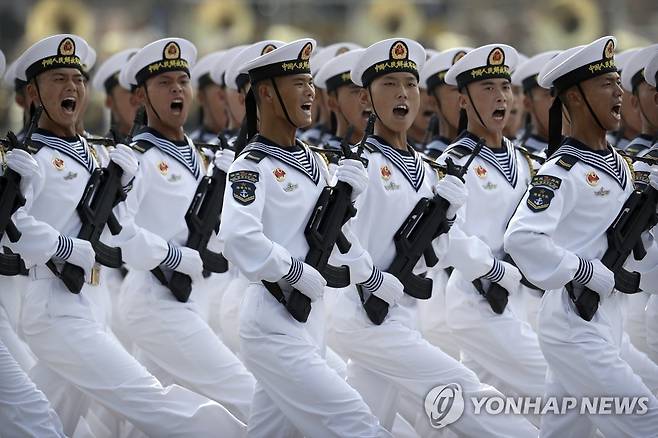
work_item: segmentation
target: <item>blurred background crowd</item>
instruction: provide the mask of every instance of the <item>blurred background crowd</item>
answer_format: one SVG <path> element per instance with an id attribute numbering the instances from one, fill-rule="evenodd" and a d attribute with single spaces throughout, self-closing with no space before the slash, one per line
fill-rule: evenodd
<path id="1" fill-rule="evenodd" d="M 441 50 L 460 45 L 476 46 L 492 42 L 509 43 L 528 56 L 549 49 L 561 49 L 592 41 L 601 35 L 612 34 L 618 38 L 619 51 L 658 42 L 658 2 L 654 0 L 410 0 L 26 0 L 0 0 L 0 47 L 10 63 L 23 49 L 45 36 L 58 33 L 75 33 L 85 38 L 97 51 L 99 64 L 110 55 L 124 48 L 137 47 L 164 36 L 179 36 L 189 39 L 196 44 L 201 56 L 209 52 L 263 39 L 277 39 L 288 41 L 307 36 L 315 38 L 320 45 L 341 41 L 352 41 L 365 46 L 388 37 L 398 36 L 416 39 L 426 47 Z M 16 105 L 12 105 L 12 89 L 6 85 L 0 88 L 0 132 L 20 128 L 21 116 Z M 103 96 L 93 94 L 84 125 L 93 133 L 105 132 L 109 117 L 101 110 Z M 198 123 L 193 116 L 189 122 L 191 126 Z"/>

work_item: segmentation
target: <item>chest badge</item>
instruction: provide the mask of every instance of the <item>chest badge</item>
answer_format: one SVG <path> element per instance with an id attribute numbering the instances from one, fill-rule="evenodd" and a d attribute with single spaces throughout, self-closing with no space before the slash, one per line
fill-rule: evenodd
<path id="1" fill-rule="evenodd" d="M 598 185 L 599 181 L 599 176 L 593 171 L 587 172 L 586 179 L 587 183 L 591 186 L 595 186 Z"/>
<path id="2" fill-rule="evenodd" d="M 172 174 L 168 179 L 169 182 L 175 182 L 179 181 L 182 177 L 181 175 L 176 174 Z"/>
<path id="3" fill-rule="evenodd" d="M 479 165 L 475 167 L 475 172 L 478 177 L 483 179 L 484 178 L 485 178 L 487 174 L 487 170 L 483 166 Z"/>
<path id="4" fill-rule="evenodd" d="M 285 179 L 286 173 L 284 170 L 280 168 L 277 168 L 273 170 L 273 174 L 278 182 L 282 182 Z"/>
<path id="5" fill-rule="evenodd" d="M 487 184 L 482 186 L 485 190 L 493 190 L 497 188 L 497 184 L 494 184 L 489 181 Z"/>
<path id="6" fill-rule="evenodd" d="M 64 180 L 70 180 L 75 179 L 78 175 L 77 173 L 69 171 L 67 175 L 64 176 Z"/>
<path id="7" fill-rule="evenodd" d="M 291 192 L 295 190 L 299 187 L 298 184 L 294 184 L 290 182 L 288 182 L 286 186 L 282 189 L 286 192 Z"/>
<path id="8" fill-rule="evenodd" d="M 601 188 L 593 193 L 597 196 L 603 197 L 606 196 L 610 193 L 610 190 L 607 190 L 603 187 L 601 187 Z"/>
<path id="9" fill-rule="evenodd" d="M 169 168 L 168 164 L 164 161 L 160 161 L 157 166 L 159 171 L 162 175 L 166 175 L 168 174 Z"/>
<path id="10" fill-rule="evenodd" d="M 392 174 L 388 166 L 387 165 L 383 165 L 380 169 L 381 178 L 385 181 L 388 181 L 390 178 Z"/>
<path id="11" fill-rule="evenodd" d="M 56 170 L 60 171 L 64 170 L 65 166 L 65 165 L 64 161 L 60 158 L 59 157 L 55 157 L 54 159 L 53 157 L 52 163 Z"/>

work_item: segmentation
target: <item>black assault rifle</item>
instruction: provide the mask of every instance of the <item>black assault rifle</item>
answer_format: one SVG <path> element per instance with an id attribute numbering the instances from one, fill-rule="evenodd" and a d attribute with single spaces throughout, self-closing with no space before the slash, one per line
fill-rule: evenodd
<path id="1" fill-rule="evenodd" d="M 77 238 L 89 241 L 94 249 L 96 261 L 102 265 L 113 268 L 120 268 L 122 264 L 121 248 L 111 247 L 101 242 L 100 237 L 106 225 L 112 234 L 116 235 L 121 232 L 122 227 L 112 211 L 115 206 L 126 198 L 121 182 L 123 171 L 119 165 L 111 161 L 105 168 L 97 168 L 92 172 L 82 197 L 76 209 L 82 224 Z M 84 270 L 79 266 L 66 262 L 58 275 L 56 265 L 50 261 L 47 266 L 60 277 L 70 292 L 77 294 L 81 291 L 84 283 Z M 137 130 L 142 126 L 145 113 L 141 107 L 137 112 L 131 130 L 124 143 L 129 144 Z"/>
<path id="2" fill-rule="evenodd" d="M 432 241 L 442 234 L 448 232 L 450 226 L 446 217 L 446 213 L 450 203 L 437 194 L 431 198 L 421 198 L 393 237 L 396 249 L 396 255 L 386 272 L 392 274 L 403 284 L 405 293 L 418 299 L 427 299 L 431 297 L 433 283 L 431 279 L 413 274 L 413 269 L 423 256 L 428 267 L 436 266 L 438 259 L 432 247 Z M 374 324 L 379 325 L 383 322 L 388 313 L 389 306 L 387 302 L 372 294 L 366 299 L 361 286 L 357 286 L 365 311 L 369 318 Z M 462 180 L 472 162 L 479 153 L 483 146 L 482 141 L 479 141 L 465 164 L 461 167 L 454 164 L 451 158 L 446 159 L 446 174 L 457 176 Z"/>
<path id="3" fill-rule="evenodd" d="M 228 270 L 228 262 L 221 253 L 211 252 L 207 247 L 213 232 L 218 232 L 220 224 L 223 205 L 223 199 L 227 176 L 225 172 L 215 167 L 211 176 L 204 176 L 198 186 L 189 208 L 185 216 L 185 220 L 188 227 L 188 238 L 185 246 L 198 251 L 203 262 L 204 275 L 210 272 L 223 273 Z M 192 291 L 192 280 L 190 276 L 175 270 L 167 283 L 160 268 L 156 268 L 151 272 L 167 286 L 179 302 L 187 302 Z M 221 149 L 231 149 L 222 135 L 218 136 Z M 218 149 L 217 145 L 212 145 L 214 149 Z"/>
<path id="4" fill-rule="evenodd" d="M 656 215 L 656 207 L 658 203 L 658 192 L 650 185 L 643 189 L 635 189 L 626 201 L 617 217 L 606 232 L 608 248 L 600 261 L 615 274 L 615 289 L 626 294 L 634 294 L 640 292 L 640 273 L 625 270 L 623 266 L 631 252 L 636 260 L 641 260 L 647 255 L 641 239 L 642 234 L 658 223 L 658 219 Z M 566 286 L 580 316 L 585 320 L 590 321 L 598 309 L 599 299 L 599 294 L 586 287 L 570 282 Z"/>
<path id="5" fill-rule="evenodd" d="M 25 199 L 20 191 L 20 187 L 21 175 L 7 167 L 4 173 L 0 178 L 0 238 L 6 233 L 10 241 L 15 243 L 20 239 L 21 233 L 16 227 L 11 218 L 16 211 L 25 204 Z M 43 110 L 43 106 L 37 106 L 32 116 L 22 141 L 20 143 L 14 133 L 10 131 L 7 135 L 6 150 L 17 149 L 27 150 L 27 144 L 38 125 L 39 120 Z M 4 254 L 0 253 L 0 274 L 8 276 L 18 275 L 24 271 L 25 267 L 23 262 L 18 254 Z"/>
<path id="6" fill-rule="evenodd" d="M 337 246 L 340 252 L 344 254 L 349 251 L 351 244 L 342 232 L 343 225 L 356 214 L 356 210 L 351 201 L 352 187 L 344 182 L 338 181 L 335 186 L 326 186 L 322 191 L 314 208 L 304 233 L 310 249 L 303 261 L 318 270 L 327 281 L 327 286 L 335 288 L 347 287 L 351 281 L 348 266 L 335 267 L 329 264 L 329 259 L 334 247 Z M 278 284 L 264 281 L 262 283 L 275 298 L 284 305 L 293 318 L 300 322 L 306 322 L 311 310 L 311 299 L 296 289 L 292 290 L 287 300 Z M 364 135 L 355 154 L 350 150 L 348 142 L 352 135 L 351 130 L 344 136 L 340 146 L 345 158 L 362 160 L 361 156 L 366 139 L 373 131 L 376 118 L 374 113 L 370 115 Z"/>

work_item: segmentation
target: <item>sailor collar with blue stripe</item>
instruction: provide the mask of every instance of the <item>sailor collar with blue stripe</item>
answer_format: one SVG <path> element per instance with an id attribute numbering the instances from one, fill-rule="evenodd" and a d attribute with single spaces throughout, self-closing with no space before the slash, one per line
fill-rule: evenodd
<path id="1" fill-rule="evenodd" d="M 547 139 L 545 139 L 537 135 L 533 134 L 527 138 L 520 146 L 524 147 L 531 152 L 540 152 L 544 150 L 548 147 L 548 143 Z"/>
<path id="2" fill-rule="evenodd" d="M 153 129 L 147 127 L 132 138 L 135 143 L 141 141 L 150 143 L 173 158 L 189 170 L 197 180 L 200 175 L 200 165 L 194 145 L 187 135 L 184 140 L 173 142 L 163 137 L 160 133 Z"/>
<path id="3" fill-rule="evenodd" d="M 323 147 L 327 149 L 336 150 L 341 150 L 341 148 L 342 138 L 339 137 L 335 135 L 333 135 L 330 137 L 324 142 Z"/>
<path id="4" fill-rule="evenodd" d="M 645 150 L 651 148 L 654 138 L 652 136 L 645 134 L 640 134 L 627 145 L 624 149 L 624 151 L 631 155 L 636 155 Z"/>
<path id="5" fill-rule="evenodd" d="M 52 132 L 39 128 L 32 134 L 30 141 L 35 143 L 39 143 L 62 153 L 73 159 L 87 169 L 89 173 L 93 172 L 96 164 L 85 139 L 77 135 L 70 137 L 61 137 L 55 136 Z"/>
<path id="6" fill-rule="evenodd" d="M 551 160 L 566 155 L 574 156 L 584 163 L 600 170 L 607 174 L 619 184 L 622 189 L 625 189 L 630 176 L 629 172 L 629 168 L 623 157 L 612 148 L 609 143 L 606 150 L 594 150 L 588 147 L 583 143 L 571 137 L 566 137 L 562 144 L 551 157 Z M 606 160 L 606 157 L 610 158 L 610 162 Z"/>
<path id="7" fill-rule="evenodd" d="M 518 178 L 518 171 L 515 148 L 512 142 L 505 137 L 502 138 L 503 148 L 492 149 L 484 144 L 478 156 L 480 158 L 488 163 L 500 172 L 511 186 L 515 189 Z M 471 152 L 474 150 L 479 140 L 477 136 L 465 130 L 456 141 L 456 142 L 449 146 L 448 150 L 458 146 L 465 147 Z M 505 152 L 505 157 L 501 159 L 502 152 Z"/>
<path id="8" fill-rule="evenodd" d="M 411 145 L 407 145 L 407 150 L 405 151 L 394 148 L 388 144 L 380 136 L 372 135 L 367 138 L 367 143 L 379 151 L 399 169 L 415 190 L 417 192 L 420 188 L 424 179 L 425 171 L 422 158 L 419 153 L 415 151 Z"/>
<path id="9" fill-rule="evenodd" d="M 244 149 L 241 154 L 241 156 L 251 151 L 259 151 L 288 165 L 294 168 L 306 176 L 317 185 L 320 180 L 321 172 L 317 162 L 309 148 L 302 142 L 297 140 L 295 145 L 291 146 L 281 146 L 261 135 L 257 135 Z M 303 153 L 303 159 L 301 162 L 295 154 Z"/>
<path id="10" fill-rule="evenodd" d="M 217 144 L 219 142 L 218 138 L 218 134 L 209 129 L 202 125 L 202 126 L 193 131 L 190 135 L 190 137 L 193 141 L 197 142 L 213 144 Z"/>
<path id="11" fill-rule="evenodd" d="M 444 152 L 450 143 L 450 141 L 447 137 L 439 136 L 431 141 L 431 142 L 427 144 L 426 149 L 427 150 L 436 150 L 442 152 Z"/>

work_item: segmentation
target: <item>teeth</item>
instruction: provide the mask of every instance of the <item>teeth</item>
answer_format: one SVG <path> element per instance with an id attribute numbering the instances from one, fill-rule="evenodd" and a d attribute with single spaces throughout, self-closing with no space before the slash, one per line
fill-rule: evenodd
<path id="1" fill-rule="evenodd" d="M 394 108 L 397 109 L 404 109 L 404 110 L 408 109 L 407 105 L 398 105 Z"/>

